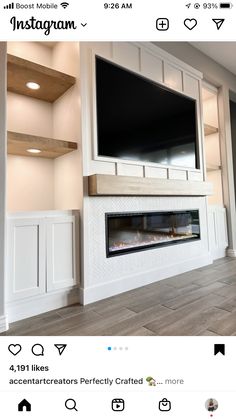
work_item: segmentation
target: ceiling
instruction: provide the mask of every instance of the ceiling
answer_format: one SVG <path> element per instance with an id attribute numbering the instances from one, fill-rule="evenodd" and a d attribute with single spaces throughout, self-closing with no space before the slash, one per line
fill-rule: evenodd
<path id="1" fill-rule="evenodd" d="M 194 42 L 190 44 L 217 62 L 234 74 L 236 75 L 236 42 Z"/>
<path id="2" fill-rule="evenodd" d="M 50 48 L 54 48 L 54 46 L 58 43 L 55 41 L 51 42 L 49 41 L 39 41 L 39 43 Z"/>

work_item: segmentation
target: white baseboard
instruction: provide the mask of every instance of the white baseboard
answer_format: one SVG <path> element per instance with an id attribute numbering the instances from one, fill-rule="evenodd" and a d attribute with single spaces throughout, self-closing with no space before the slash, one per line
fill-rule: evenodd
<path id="1" fill-rule="evenodd" d="M 209 253 L 205 255 L 198 258 L 191 259 L 180 263 L 176 263 L 164 267 L 139 274 L 132 276 L 124 277 L 116 281 L 112 281 L 108 283 L 104 283 L 96 285 L 92 287 L 84 288 L 80 287 L 80 296 L 81 304 L 85 305 L 90 303 L 104 299 L 127 291 L 147 285 L 151 283 L 160 281 L 170 277 L 176 275 L 196 269 L 207 265 L 213 263 L 212 255 Z"/>
<path id="2" fill-rule="evenodd" d="M 221 258 L 226 257 L 227 253 L 227 250 L 224 248 L 219 248 L 221 249 L 216 249 L 211 251 L 212 256 L 213 260 L 216 260 Z M 236 258 L 236 254 L 235 252 L 235 256 Z"/>
<path id="3" fill-rule="evenodd" d="M 41 314 L 46 312 L 64 307 L 72 304 L 79 303 L 79 288 L 72 288 L 74 289 L 69 289 L 57 291 L 28 298 L 23 299 L 18 301 L 9 302 L 6 307 L 6 309 L 8 316 L 8 321 L 12 322 L 20 320 Z"/>
<path id="4" fill-rule="evenodd" d="M 236 256 L 236 250 L 234 249 L 229 249 L 231 248 L 227 249 L 226 253 L 228 257 L 230 257 L 235 258 Z"/>
<path id="5" fill-rule="evenodd" d="M 2 333 L 8 330 L 9 326 L 8 324 L 8 320 L 7 316 L 0 316 L 0 333 Z"/>

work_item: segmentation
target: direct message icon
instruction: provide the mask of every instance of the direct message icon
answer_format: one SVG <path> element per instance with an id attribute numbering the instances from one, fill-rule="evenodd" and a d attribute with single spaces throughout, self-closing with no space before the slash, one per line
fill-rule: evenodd
<path id="1" fill-rule="evenodd" d="M 212 19 L 212 21 L 216 24 L 217 30 L 219 30 L 223 24 L 225 20 L 226 19 Z"/>
<path id="2" fill-rule="evenodd" d="M 66 348 L 67 346 L 67 344 L 54 344 L 54 345 L 57 349 L 59 353 L 60 357 Z"/>

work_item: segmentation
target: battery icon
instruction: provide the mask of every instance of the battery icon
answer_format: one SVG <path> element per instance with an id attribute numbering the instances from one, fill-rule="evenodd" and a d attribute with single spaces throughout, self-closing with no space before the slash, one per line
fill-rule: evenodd
<path id="1" fill-rule="evenodd" d="M 232 3 L 220 3 L 220 5 L 219 5 L 221 9 L 228 9 L 232 8 L 233 4 L 232 6 Z"/>

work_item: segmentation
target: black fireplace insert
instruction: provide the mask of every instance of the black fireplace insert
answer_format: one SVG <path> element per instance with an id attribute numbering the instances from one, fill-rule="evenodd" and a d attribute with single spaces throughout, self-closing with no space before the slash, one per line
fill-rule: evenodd
<path id="1" fill-rule="evenodd" d="M 147 250 L 151 248 L 167 246 L 200 239 L 200 233 L 199 210 L 185 210 L 183 211 L 142 212 L 136 213 L 106 213 L 106 253 L 108 257 L 139 251 Z"/>

